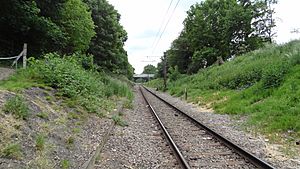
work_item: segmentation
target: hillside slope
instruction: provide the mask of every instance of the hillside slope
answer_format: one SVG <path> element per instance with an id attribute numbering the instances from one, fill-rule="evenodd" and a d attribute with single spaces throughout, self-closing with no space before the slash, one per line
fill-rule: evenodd
<path id="1" fill-rule="evenodd" d="M 0 168 L 64 168 L 82 168 L 86 164 L 98 145 L 101 143 L 109 128 L 117 119 L 125 124 L 117 113 L 121 108 L 130 106 L 133 95 L 128 84 L 103 73 L 98 73 L 93 67 L 92 62 L 88 62 L 88 57 L 75 55 L 62 57 L 55 54 L 47 54 L 43 59 L 39 60 L 29 59 L 29 66 L 26 70 L 20 69 L 13 75 L 5 80 L 0 80 Z"/>
<path id="2" fill-rule="evenodd" d="M 202 70 L 196 74 L 191 76 L 181 75 L 177 80 L 168 82 L 168 92 L 173 95 L 179 96 L 183 96 L 185 88 L 188 90 L 188 100 L 197 104 L 212 108 L 218 113 L 232 114 L 247 117 L 247 125 L 254 127 L 258 131 L 264 133 L 272 138 L 277 137 L 274 133 L 281 133 L 280 138 L 286 141 L 290 141 L 294 143 L 300 135 L 300 85 L 300 41 L 293 41 L 283 45 L 271 45 L 259 50 L 254 51 L 238 57 L 220 66 L 213 66 Z M 157 79 L 149 83 L 149 86 L 161 88 L 161 80 Z"/>

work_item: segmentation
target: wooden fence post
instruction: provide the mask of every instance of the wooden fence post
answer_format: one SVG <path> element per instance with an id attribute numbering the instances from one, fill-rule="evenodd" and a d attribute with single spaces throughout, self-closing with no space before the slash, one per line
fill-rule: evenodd
<path id="1" fill-rule="evenodd" d="M 25 70 L 26 66 L 27 54 L 27 43 L 24 43 L 23 50 L 23 67 Z"/>
<path id="2" fill-rule="evenodd" d="M 187 93 L 187 88 L 185 88 L 184 97 L 185 95 L 185 99 L 186 101 L 188 96 Z"/>

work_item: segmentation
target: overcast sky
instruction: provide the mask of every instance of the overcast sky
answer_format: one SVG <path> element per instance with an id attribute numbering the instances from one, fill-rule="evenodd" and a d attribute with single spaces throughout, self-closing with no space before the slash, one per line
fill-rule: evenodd
<path id="1" fill-rule="evenodd" d="M 172 41 L 177 38 L 180 32 L 184 28 L 182 23 L 190 6 L 197 2 L 201 2 L 201 0 L 181 0 L 178 5 L 175 12 L 174 9 L 178 0 L 174 0 L 167 14 L 167 10 L 171 1 L 172 0 L 108 0 L 121 15 L 121 22 L 128 34 L 128 39 L 125 45 L 126 51 L 127 49 L 129 61 L 134 67 L 137 74 L 142 73 L 144 66 L 148 64 L 152 64 L 156 66 L 164 52 L 170 47 Z M 300 37 L 300 34 L 293 34 L 289 32 L 296 28 L 300 28 L 300 21 L 298 17 L 300 14 L 300 0 L 279 0 L 279 3 L 275 6 L 276 11 L 277 25 L 278 25 L 276 29 L 277 33 L 276 39 L 277 43 L 284 43 Z M 159 37 L 158 32 L 161 27 L 163 28 L 169 20 L 169 24 L 166 28 L 166 30 L 162 36 L 158 44 L 157 42 Z M 174 11 L 173 18 L 169 19 L 173 12 Z"/>

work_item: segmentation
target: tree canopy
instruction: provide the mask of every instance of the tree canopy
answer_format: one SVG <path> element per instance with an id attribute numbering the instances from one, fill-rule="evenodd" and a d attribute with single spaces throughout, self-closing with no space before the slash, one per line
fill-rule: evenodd
<path id="1" fill-rule="evenodd" d="M 156 67 L 150 64 L 149 64 L 145 66 L 143 72 L 143 74 L 156 74 L 157 70 Z"/>
<path id="2" fill-rule="evenodd" d="M 0 56 L 10 56 L 19 53 L 24 43 L 28 43 L 28 51 L 30 56 L 38 57 L 45 53 L 54 52 L 62 54 L 70 54 L 75 52 L 84 53 L 89 53 L 94 55 L 94 60 L 101 70 L 109 71 L 114 73 L 132 76 L 133 72 L 133 67 L 128 63 L 127 53 L 124 49 L 124 44 L 127 39 L 127 33 L 120 24 L 120 14 L 105 0 L 16 0 L 0 1 Z"/>
<path id="3" fill-rule="evenodd" d="M 213 65 L 218 59 L 225 60 L 258 48 L 262 46 L 266 42 L 271 42 L 274 35 L 272 28 L 276 25 L 272 16 L 274 12 L 270 5 L 277 2 L 276 1 L 268 0 L 206 0 L 192 6 L 187 13 L 188 15 L 184 22 L 184 28 L 177 39 L 173 41 L 171 47 L 167 52 L 168 66 L 173 67 L 178 66 L 178 71 L 181 73 L 194 73 L 203 68 Z"/>

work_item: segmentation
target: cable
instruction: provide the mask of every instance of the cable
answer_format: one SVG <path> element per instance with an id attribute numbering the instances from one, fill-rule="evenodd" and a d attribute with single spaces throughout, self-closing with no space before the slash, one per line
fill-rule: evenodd
<path id="1" fill-rule="evenodd" d="M 161 38 L 165 31 L 169 23 L 172 18 L 177 7 L 180 1 L 181 0 L 178 0 L 173 10 L 171 15 L 168 20 L 160 36 L 152 52 L 152 55 L 154 53 L 157 47 L 157 46 L 159 43 L 161 39 Z"/>
<path id="2" fill-rule="evenodd" d="M 157 38 L 161 32 L 162 29 L 165 22 L 165 20 L 169 11 L 170 8 L 173 2 L 173 0 L 171 0 L 167 10 L 162 21 L 159 29 L 156 35 L 153 43 L 151 47 L 152 49 L 156 43 L 156 40 L 159 38 Z"/>

